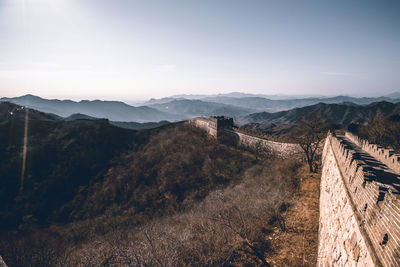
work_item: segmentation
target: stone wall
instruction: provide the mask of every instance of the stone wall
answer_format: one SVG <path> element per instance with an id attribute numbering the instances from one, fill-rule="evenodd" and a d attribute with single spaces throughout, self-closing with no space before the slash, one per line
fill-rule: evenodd
<path id="1" fill-rule="evenodd" d="M 239 132 L 228 125 L 231 125 L 228 123 L 226 128 L 225 125 L 218 126 L 215 118 L 206 119 L 208 118 L 195 118 L 190 120 L 189 119 L 189 123 L 204 130 L 212 136 L 216 138 L 228 138 L 237 145 L 245 147 L 249 149 L 254 150 L 258 152 L 267 154 L 272 153 L 280 157 L 288 157 L 295 156 L 299 155 L 301 150 L 299 145 L 295 144 L 276 142 L 263 139 Z"/>
<path id="2" fill-rule="evenodd" d="M 214 137 L 217 138 L 218 133 L 217 130 L 217 126 L 213 124 L 215 124 L 215 122 L 205 118 L 195 118 L 188 121 L 189 123 L 190 124 L 200 128 L 204 130 L 209 134 Z"/>
<path id="3" fill-rule="evenodd" d="M 263 151 L 268 154 L 268 153 L 272 153 L 280 157 L 285 158 L 299 155 L 301 152 L 300 146 L 298 144 L 284 143 L 266 140 L 246 134 L 230 129 L 225 129 L 225 134 L 232 136 L 237 136 L 238 140 L 238 145 L 242 146 L 258 151 L 258 152 Z"/>
<path id="4" fill-rule="evenodd" d="M 335 136 L 328 134 L 323 153 L 323 168 L 321 180 L 319 247 L 319 266 L 328 266 L 332 265 L 345 266 L 400 266 L 400 220 L 399 175 L 392 169 L 381 161 L 381 157 L 374 158 L 369 149 L 363 150 L 364 146 L 362 141 L 356 137 L 348 134 L 344 136 Z M 333 258 L 328 258 L 331 253 Z"/>
<path id="5" fill-rule="evenodd" d="M 317 266 L 374 266 L 374 261 L 369 252 L 368 247 L 359 227 L 359 223 L 354 212 L 352 203 L 337 164 L 329 138 L 326 139 L 323 154 L 323 165 L 320 189 L 320 208 L 319 231 L 318 262 Z"/>

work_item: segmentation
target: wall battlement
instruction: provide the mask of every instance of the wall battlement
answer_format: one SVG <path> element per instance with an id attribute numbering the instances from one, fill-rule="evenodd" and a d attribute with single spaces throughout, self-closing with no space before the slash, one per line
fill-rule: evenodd
<path id="1" fill-rule="evenodd" d="M 400 155 L 396 153 L 392 150 L 390 149 L 386 149 L 376 144 L 370 143 L 368 140 L 362 139 L 355 135 L 349 132 L 346 132 L 345 136 L 351 141 L 360 147 L 365 151 L 373 156 L 380 161 L 385 164 L 394 171 L 398 174 L 400 174 Z"/>
<path id="2" fill-rule="evenodd" d="M 360 263 L 375 266 L 400 266 L 400 197 L 399 192 L 400 182 L 399 175 L 393 169 L 394 164 L 393 159 L 398 159 L 397 155 L 348 133 L 344 136 L 336 136 L 328 134 L 323 153 L 323 171 L 321 179 L 320 218 L 320 229 L 319 266 L 327 266 L 327 261 L 322 260 L 333 250 L 337 251 L 336 255 L 341 255 L 336 259 L 330 259 L 338 265 L 359 265 Z M 340 230 L 331 226 L 339 221 Z M 345 263 L 340 261 L 341 256 L 347 259 Z M 383 164 L 389 160 L 392 164 Z M 345 229 L 346 233 L 339 233 Z"/>

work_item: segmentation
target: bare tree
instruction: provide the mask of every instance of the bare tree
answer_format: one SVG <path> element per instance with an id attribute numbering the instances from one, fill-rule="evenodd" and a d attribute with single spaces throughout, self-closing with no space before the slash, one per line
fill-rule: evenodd
<path id="1" fill-rule="evenodd" d="M 367 139 L 372 142 L 383 146 L 391 148 L 397 151 L 400 151 L 400 116 L 396 116 L 384 117 L 379 115 L 368 121 L 368 125 L 366 127 L 366 131 Z"/>
<path id="2" fill-rule="evenodd" d="M 306 158 L 307 163 L 309 167 L 310 172 L 314 173 L 317 172 L 317 166 L 315 165 L 315 161 L 318 149 L 321 143 L 324 139 L 326 134 L 327 128 L 323 124 L 319 115 L 315 115 L 312 119 L 308 120 L 303 120 L 299 126 L 299 135 L 295 138 L 300 146 Z"/>
<path id="3" fill-rule="evenodd" d="M 243 208 L 237 205 L 233 205 L 229 211 L 221 211 L 214 217 L 210 218 L 218 223 L 222 226 L 228 228 L 242 243 L 245 247 L 243 251 L 253 256 L 254 256 L 262 262 L 262 266 L 271 266 L 267 261 L 264 255 L 264 249 L 257 242 L 260 238 L 256 235 L 259 233 L 255 227 L 249 221 L 250 218 L 244 214 Z"/>

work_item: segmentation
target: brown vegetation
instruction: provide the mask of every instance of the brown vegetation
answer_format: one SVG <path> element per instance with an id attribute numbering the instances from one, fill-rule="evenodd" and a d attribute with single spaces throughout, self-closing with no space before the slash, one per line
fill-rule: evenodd
<path id="1" fill-rule="evenodd" d="M 355 133 L 361 137 L 368 140 L 372 143 L 375 143 L 387 148 L 391 148 L 400 153 L 400 116 L 398 115 L 386 116 L 386 117 L 378 115 L 374 118 L 369 120 L 366 125 L 350 125 L 349 130 Z"/>
<path id="2" fill-rule="evenodd" d="M 320 174 L 308 173 L 308 166 L 304 165 L 299 169 L 299 181 L 300 185 L 298 194 L 295 198 L 292 205 L 284 215 L 287 231 L 276 231 L 272 237 L 272 249 L 271 262 L 273 266 L 315 266 L 317 262 L 318 238 L 319 216 L 319 200 L 320 178 Z"/>
<path id="3" fill-rule="evenodd" d="M 318 216 L 318 212 L 312 204 L 318 201 L 315 178 L 304 177 L 304 164 L 293 159 L 281 160 L 254 154 L 210 140 L 202 130 L 179 124 L 152 131 L 149 137 L 144 138 L 142 144 L 131 151 L 114 158 L 105 174 L 90 179 L 90 184 L 77 190 L 75 197 L 58 211 L 69 218 L 68 224 L 55 224 L 39 227 L 35 225 L 32 217 L 26 216 L 19 230 L 1 232 L 0 253 L 10 266 L 209 266 L 297 265 L 308 266 L 315 265 Z M 313 185 L 311 190 L 307 191 L 309 181 Z M 301 208 L 303 201 L 308 208 Z M 310 227 L 304 224 L 309 221 Z"/>
<path id="4" fill-rule="evenodd" d="M 196 204 L 189 210 L 151 220 L 140 226 L 134 226 L 128 223 L 132 220 L 131 216 L 108 218 L 114 222 L 87 220 L 63 226 L 53 226 L 46 230 L 35 230 L 38 234 L 30 234 L 9 245 L 17 249 L 14 256 L 21 262 L 14 266 L 22 266 L 34 259 L 40 265 L 83 266 L 197 266 L 214 266 L 273 265 L 311 266 L 315 265 L 318 224 L 318 180 L 315 175 L 310 178 L 302 174 L 306 170 L 296 161 L 289 160 L 278 163 L 274 162 L 258 164 L 248 169 L 243 175 L 240 183 L 213 191 L 202 201 Z M 5 253 L 6 259 L 10 259 L 10 255 Z M 86 239 L 79 238 L 86 234 Z"/>

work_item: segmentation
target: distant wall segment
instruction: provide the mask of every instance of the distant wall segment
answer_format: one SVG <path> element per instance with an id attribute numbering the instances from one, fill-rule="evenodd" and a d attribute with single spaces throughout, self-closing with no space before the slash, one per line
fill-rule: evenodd
<path id="1" fill-rule="evenodd" d="M 209 119 L 205 118 L 195 118 L 188 121 L 189 123 L 190 124 L 195 126 L 206 131 L 207 133 L 216 138 L 217 138 L 217 128 L 212 126 L 214 125 L 213 124 Z"/>
<path id="2" fill-rule="evenodd" d="M 256 137 L 246 134 L 233 130 L 229 129 L 225 129 L 225 134 L 238 137 L 238 145 L 250 148 L 254 150 L 263 150 L 267 153 L 272 153 L 283 158 L 291 157 L 300 153 L 300 146 L 297 144 L 277 142 L 264 139 Z"/>
<path id="3" fill-rule="evenodd" d="M 247 134 L 242 133 L 233 128 L 233 119 L 225 117 L 220 117 L 200 118 L 196 118 L 189 120 L 189 123 L 204 130 L 212 136 L 218 139 L 228 138 L 233 141 L 238 145 L 258 152 L 273 153 L 278 156 L 283 157 L 288 157 L 299 154 L 301 148 L 298 144 L 284 143 L 272 141 L 260 138 Z"/>

